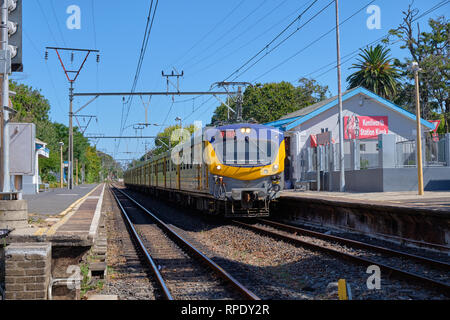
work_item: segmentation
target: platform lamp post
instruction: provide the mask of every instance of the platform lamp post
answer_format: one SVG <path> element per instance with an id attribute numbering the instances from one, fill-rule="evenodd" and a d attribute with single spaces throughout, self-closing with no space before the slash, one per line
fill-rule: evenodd
<path id="1" fill-rule="evenodd" d="M 59 142 L 60 150 L 60 188 L 63 188 L 63 174 L 64 170 L 63 157 L 63 150 L 64 142 Z"/>
<path id="2" fill-rule="evenodd" d="M 418 74 L 421 70 L 417 62 L 413 61 L 410 68 L 414 72 L 415 86 L 416 110 L 416 126 L 417 124 L 416 132 L 417 130 L 416 136 L 417 138 L 416 143 L 417 159 L 418 181 L 418 195 L 424 195 L 423 176 L 422 153 L 421 129 L 420 95 L 419 88 L 419 83 Z"/>
<path id="3" fill-rule="evenodd" d="M 180 129 L 182 129 L 182 119 L 180 117 L 176 117 L 175 120 L 175 121 L 179 121 L 180 123 Z M 182 137 L 180 134 L 179 141 L 181 141 Z"/>
<path id="4" fill-rule="evenodd" d="M 180 117 L 176 117 L 175 120 L 175 121 L 179 121 L 180 123 L 180 127 L 182 130 L 182 119 Z"/>

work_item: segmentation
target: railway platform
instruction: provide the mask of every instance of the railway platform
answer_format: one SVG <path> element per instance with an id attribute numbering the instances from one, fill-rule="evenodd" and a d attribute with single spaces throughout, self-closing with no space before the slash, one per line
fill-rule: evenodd
<path id="1" fill-rule="evenodd" d="M 106 188 L 105 183 L 84 188 L 79 187 L 70 191 L 58 190 L 72 198 L 70 203 L 69 198 L 59 199 L 57 191 L 52 194 L 43 194 L 41 198 L 28 199 L 30 205 L 32 217 L 27 228 L 18 228 L 12 231 L 6 239 L 7 243 L 6 250 L 17 250 L 10 254 L 5 253 L 7 266 L 5 270 L 6 288 L 6 295 L 12 297 L 14 292 L 14 299 L 44 299 L 63 300 L 80 298 L 80 287 L 67 285 L 69 280 L 81 283 L 81 279 L 73 279 L 73 273 L 80 269 L 80 263 L 88 264 L 90 272 L 105 275 L 106 263 L 107 245 L 105 224 L 104 220 L 105 208 L 103 200 Z M 14 286 L 15 282 L 26 281 L 30 279 L 16 279 L 17 275 L 21 276 L 36 275 L 42 275 L 34 285 L 49 288 L 42 292 L 35 292 L 34 287 L 29 290 L 25 286 L 18 297 L 16 293 L 18 288 Z M 44 252 L 42 264 L 29 264 L 35 268 L 31 270 L 25 270 L 21 265 L 10 262 L 8 256 L 13 261 L 27 261 L 32 258 L 36 250 Z M 47 209 L 55 207 L 64 209 L 55 213 Z M 16 253 L 23 256 L 15 257 Z"/>
<path id="2" fill-rule="evenodd" d="M 14 230 L 9 237 L 12 242 L 41 242 L 46 241 L 55 243 L 61 246 L 87 246 L 91 245 L 98 228 L 105 184 L 97 185 L 79 186 L 71 190 L 60 190 L 46 194 L 41 194 L 43 197 L 35 197 L 27 199 L 29 208 L 29 219 L 31 223 L 28 228 Z"/>
<path id="3" fill-rule="evenodd" d="M 24 195 L 23 199 L 27 201 L 28 205 L 28 212 L 31 217 L 35 217 L 44 218 L 61 214 L 75 202 L 90 192 L 99 185 L 96 184 L 77 185 L 71 190 L 64 188 L 49 189 L 49 191 L 33 195 Z"/>
<path id="4" fill-rule="evenodd" d="M 417 191 L 401 192 L 347 193 L 319 191 L 302 191 L 284 190 L 281 195 L 275 213 L 280 218 L 298 223 L 337 229 L 343 231 L 367 235 L 373 237 L 420 247 L 450 252 L 450 192 L 427 192 L 422 196 L 417 195 Z"/>

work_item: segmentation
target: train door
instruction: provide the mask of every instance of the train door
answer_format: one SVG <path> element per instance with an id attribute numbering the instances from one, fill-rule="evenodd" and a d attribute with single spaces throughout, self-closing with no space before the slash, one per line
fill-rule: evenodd
<path id="1" fill-rule="evenodd" d="M 205 142 L 203 142 L 202 158 L 203 178 L 203 190 L 208 190 L 209 188 L 209 183 L 208 179 L 209 169 L 207 164 L 203 158 L 205 147 Z"/>
<path id="2" fill-rule="evenodd" d="M 155 185 L 158 186 L 159 186 L 159 181 L 158 177 L 159 171 L 159 164 L 157 161 L 155 164 Z"/>
<path id="3" fill-rule="evenodd" d="M 180 164 L 177 164 L 176 168 L 177 172 L 176 170 L 177 175 L 176 179 L 177 183 L 177 189 L 180 190 L 181 188 L 181 178 L 180 180 L 181 173 Z"/>
<path id="4" fill-rule="evenodd" d="M 167 188 L 167 159 L 163 159 L 163 167 L 164 183 L 164 187 Z"/>
<path id="5" fill-rule="evenodd" d="M 285 180 L 284 184 L 286 188 L 290 188 L 291 182 L 291 156 L 291 137 L 285 137 L 285 148 L 286 154 L 284 166 L 285 167 L 284 176 L 284 180 Z"/>
<path id="6" fill-rule="evenodd" d="M 202 173 L 201 166 L 199 163 L 197 166 L 197 178 L 198 182 L 197 189 L 200 190 L 202 189 Z"/>

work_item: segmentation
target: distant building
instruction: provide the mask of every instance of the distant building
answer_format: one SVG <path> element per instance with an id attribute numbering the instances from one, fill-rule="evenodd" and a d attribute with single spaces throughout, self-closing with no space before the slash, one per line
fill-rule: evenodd
<path id="1" fill-rule="evenodd" d="M 343 93 L 344 153 L 347 191 L 398 191 L 415 190 L 417 186 L 417 177 L 415 144 L 416 136 L 416 116 L 391 102 L 362 87 L 357 87 Z M 284 179 L 293 185 L 299 181 L 317 181 L 317 162 L 321 173 L 321 190 L 339 190 L 339 142 L 338 96 L 328 99 L 286 115 L 277 120 L 266 124 L 279 128 L 285 133 L 288 159 L 288 166 Z M 450 134 L 435 143 L 431 139 L 429 132 L 435 129 L 435 125 L 421 118 L 421 125 L 423 144 L 425 190 L 450 190 Z"/>
<path id="2" fill-rule="evenodd" d="M 39 185 L 42 183 L 39 175 L 39 158 L 49 158 L 49 150 L 46 143 L 36 138 L 36 129 L 33 123 L 9 123 L 10 141 L 10 175 L 14 177 L 14 186 L 16 190 L 21 191 L 25 194 L 35 194 L 39 193 Z"/>

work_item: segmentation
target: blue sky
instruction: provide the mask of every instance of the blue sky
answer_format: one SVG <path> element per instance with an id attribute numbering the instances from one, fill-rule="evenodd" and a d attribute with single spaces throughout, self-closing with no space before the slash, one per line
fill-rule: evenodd
<path id="1" fill-rule="evenodd" d="M 49 52 L 48 60 L 44 60 L 45 46 L 97 49 L 101 51 L 100 63 L 96 64 L 96 56 L 90 56 L 75 84 L 75 92 L 125 92 L 131 89 L 143 37 L 150 0 L 117 1 L 97 0 L 24 0 L 23 17 L 23 53 L 24 73 L 14 73 L 11 78 L 40 90 L 51 103 L 51 120 L 68 124 L 68 83 L 54 50 Z M 267 44 L 313 1 L 309 0 L 232 0 L 224 1 L 190 0 L 160 0 L 158 6 L 145 58 L 136 91 L 166 91 L 166 83 L 160 71 L 170 72 L 174 68 L 185 71 L 179 85 L 182 91 L 207 91 L 214 82 L 222 81 Z M 334 30 L 304 50 L 304 48 L 335 26 L 335 12 L 332 4 L 280 46 L 239 77 L 235 81 L 262 82 L 296 81 L 303 76 L 310 76 L 323 85 L 328 85 L 332 94 L 337 94 L 336 69 L 331 69 L 336 57 Z M 375 0 L 372 4 L 379 6 L 381 13 L 381 28 L 370 30 L 365 23 L 370 15 L 365 11 L 370 0 L 340 0 L 340 21 L 344 20 L 359 10 L 363 9 L 341 26 L 341 56 L 346 55 L 385 35 L 390 29 L 399 25 L 410 0 Z M 156 96 L 151 99 L 149 110 L 149 122 L 170 125 L 176 123 L 175 118 L 182 117 L 184 126 L 198 119 L 207 125 L 218 102 L 215 98 L 201 97 L 193 100 L 185 96 L 173 97 Z M 94 134 L 119 135 L 123 106 L 121 97 L 100 97 L 81 113 L 97 116 L 98 122 L 92 121 L 86 133 Z M 99 140 L 97 148 L 120 159 L 136 158 L 145 151 L 145 141 L 150 149 L 154 141 L 122 140 L 118 149 L 114 140 Z M 140 98 L 136 97 L 131 105 L 124 135 L 135 135 L 132 125 L 144 121 L 144 108 Z M 81 8 L 81 29 L 67 29 L 66 21 L 70 15 L 65 12 L 71 4 Z M 318 0 L 293 28 L 299 27 L 328 4 L 331 0 Z M 449 14 L 449 3 L 420 19 L 421 30 L 426 30 L 426 19 Z M 415 0 L 413 6 L 424 12 L 442 0 Z M 77 68 L 83 56 L 75 53 L 73 63 L 69 52 L 61 57 L 69 68 Z M 345 79 L 352 71 L 347 69 L 355 60 L 343 61 L 342 78 L 345 90 Z M 152 126 L 142 130 L 142 135 L 156 135 L 161 128 Z M 406 56 L 407 52 L 394 45 L 391 55 L 400 58 Z M 85 104 L 90 98 L 80 97 L 74 100 L 74 110 Z M 278 67 L 273 68 L 299 51 L 297 55 Z M 275 43 L 264 52 L 273 49 Z M 309 74 L 323 67 L 319 72 Z"/>

